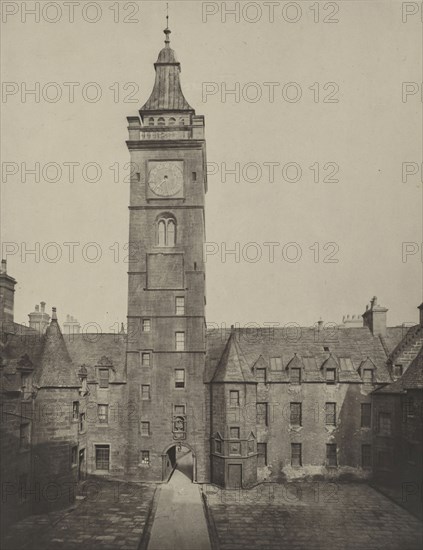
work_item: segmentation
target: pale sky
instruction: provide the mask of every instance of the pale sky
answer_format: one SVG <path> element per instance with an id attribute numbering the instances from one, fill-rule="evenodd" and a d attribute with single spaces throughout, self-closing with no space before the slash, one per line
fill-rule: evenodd
<path id="1" fill-rule="evenodd" d="M 286 2 L 274 2 L 274 22 L 264 4 L 251 3 L 247 11 L 241 7 L 240 21 L 222 13 L 222 6 L 233 7 L 233 2 L 170 1 L 171 44 L 182 64 L 181 83 L 187 101 L 206 118 L 207 158 L 216 174 L 210 175 L 206 209 L 208 250 L 219 252 L 207 257 L 207 320 L 211 323 L 297 323 L 308 327 L 319 319 L 339 323 L 345 314 L 362 314 L 373 294 L 388 310 L 388 325 L 418 321 L 417 307 L 422 301 L 422 184 L 419 164 L 422 160 L 422 106 L 419 86 L 411 84 L 406 101 L 402 100 L 403 82 L 422 83 L 422 26 L 419 14 L 410 14 L 403 23 L 402 1 L 295 2 L 288 10 Z M 27 323 L 27 315 L 41 299 L 58 308 L 60 322 L 70 313 L 84 325 L 94 322 L 107 332 L 126 319 L 127 297 L 127 266 L 123 260 L 128 239 L 129 184 L 124 182 L 128 160 L 126 116 L 134 116 L 153 90 L 155 61 L 164 41 L 165 2 L 121 2 L 117 13 L 116 2 L 101 1 L 97 23 L 84 20 L 80 2 L 76 4 L 73 24 L 65 7 L 60 20 L 52 23 L 58 12 L 40 13 L 40 23 L 18 11 L 2 23 L 2 168 L 1 241 L 9 244 L 8 271 L 18 282 L 15 298 L 15 319 Z M 82 167 L 96 162 L 102 170 L 99 182 L 83 181 Z M 81 250 L 92 241 L 103 254 L 97 263 L 85 261 Z M 63 172 L 57 183 L 45 181 L 42 168 L 56 162 Z M 63 256 L 55 263 L 47 261 L 42 252 L 50 242 L 58 243 Z M 21 162 L 30 168 L 39 162 L 42 176 L 37 184 L 32 174 L 22 183 Z M 40 83 L 39 102 L 29 95 L 22 101 L 21 92 L 34 87 Z M 406 161 L 419 172 L 402 181 L 402 164 Z M 223 164 L 229 169 L 240 166 L 240 182 L 231 174 L 222 179 Z M 22 256 L 25 244 L 29 250 L 39 243 L 41 254 L 38 262 L 33 255 Z M 221 93 L 224 88 L 233 89 L 238 82 L 241 92 L 239 98 Z M 232 255 L 222 256 L 223 249 L 240 248 L 239 263 Z M 66 163 L 75 163 L 75 182 L 70 182 Z M 78 242 L 73 263 L 69 261 L 69 242 Z M 322 261 L 335 247 L 326 243 L 336 243 L 335 263 Z M 338 164 L 337 182 L 323 181 Z M 298 182 L 287 181 L 295 176 L 292 162 L 302 169 Z M 74 102 L 69 102 L 69 82 L 76 82 Z M 20 10 L 20 2 L 1 2 L 11 10 Z M 255 183 L 253 163 L 257 163 L 263 175 Z M 274 242 L 275 260 L 269 262 L 269 242 Z M 407 241 L 410 253 L 403 262 L 402 247 Z M 98 102 L 89 102 L 98 89 L 103 93 Z M 274 182 L 269 181 L 269 165 L 275 166 Z M 274 101 L 269 100 L 269 83 L 273 83 Z M 56 249 L 49 247 L 45 254 L 54 259 Z M 93 8 L 85 13 L 86 20 L 96 16 Z M 202 95 L 206 82 L 213 95 Z M 84 249 L 90 258 L 96 253 L 92 247 Z M 251 263 L 257 252 L 261 249 L 262 259 Z M 50 101 L 58 91 L 63 95 L 57 102 Z M 287 261 L 300 252 L 299 262 Z M 139 22 L 124 23 L 125 17 Z M 256 92 L 262 97 L 252 103 Z"/>

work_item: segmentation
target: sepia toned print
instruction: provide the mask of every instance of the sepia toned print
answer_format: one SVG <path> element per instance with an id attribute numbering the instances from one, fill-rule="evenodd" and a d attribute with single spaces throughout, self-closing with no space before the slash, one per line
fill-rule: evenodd
<path id="1" fill-rule="evenodd" d="M 230 550 L 240 548 L 310 550 L 415 549 L 422 548 L 423 373 L 421 91 L 421 4 L 414 2 L 307 2 L 125 2 L 2 2 L 2 110 L 0 324 L 2 549 L 67 549 Z"/>

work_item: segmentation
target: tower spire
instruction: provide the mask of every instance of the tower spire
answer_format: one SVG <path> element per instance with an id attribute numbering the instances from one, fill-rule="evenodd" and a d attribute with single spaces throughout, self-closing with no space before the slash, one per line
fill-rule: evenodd
<path id="1" fill-rule="evenodd" d="M 167 2 L 166 4 L 166 29 L 162 32 L 164 32 L 166 37 L 165 42 L 166 47 L 169 47 L 170 42 L 170 38 L 169 35 L 171 34 L 171 30 L 169 28 L 169 6 Z"/>

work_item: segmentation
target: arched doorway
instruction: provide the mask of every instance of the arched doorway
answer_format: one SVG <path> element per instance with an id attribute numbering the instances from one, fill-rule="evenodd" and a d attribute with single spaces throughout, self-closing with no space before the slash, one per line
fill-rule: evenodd
<path id="1" fill-rule="evenodd" d="M 176 469 L 188 479 L 189 481 L 194 482 L 196 481 L 196 458 L 193 450 L 187 443 L 178 443 L 168 446 L 162 455 L 162 480 L 167 482 L 170 478 Z"/>

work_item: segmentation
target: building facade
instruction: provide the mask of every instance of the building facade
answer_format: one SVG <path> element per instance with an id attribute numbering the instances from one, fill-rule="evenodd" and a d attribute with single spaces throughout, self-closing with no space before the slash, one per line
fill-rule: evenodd
<path id="1" fill-rule="evenodd" d="M 387 311 L 374 297 L 359 321 L 355 318 L 336 327 L 319 322 L 313 327 L 250 329 L 206 329 L 206 284 L 203 248 L 205 237 L 205 196 L 207 189 L 205 122 L 186 101 L 180 83 L 180 64 L 170 46 L 170 29 L 165 30 L 166 40 L 155 64 L 156 77 L 151 96 L 136 116 L 128 117 L 131 170 L 129 216 L 128 318 L 127 333 L 92 335 L 80 332 L 79 322 L 67 316 L 62 334 L 55 309 L 47 315 L 44 301 L 29 316 L 29 328 L 14 322 L 13 312 L 15 279 L 9 275 L 4 261 L 0 274 L 1 363 L 0 368 L 2 406 L 1 439 L 3 460 L 1 466 L 5 525 L 30 512 L 66 506 L 74 497 L 78 482 L 91 475 L 159 482 L 167 482 L 182 451 L 192 453 L 192 481 L 228 487 L 249 487 L 263 481 L 281 482 L 296 479 L 369 479 L 374 475 L 394 475 L 399 468 L 421 488 L 418 465 L 392 458 L 406 437 L 411 455 L 421 452 L 421 414 L 403 416 L 404 393 L 421 406 L 421 351 L 423 343 L 423 316 L 413 327 L 387 327 Z M 396 433 L 391 437 L 386 434 L 388 423 Z"/>

